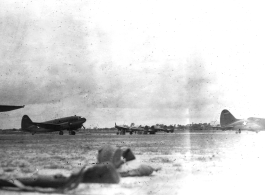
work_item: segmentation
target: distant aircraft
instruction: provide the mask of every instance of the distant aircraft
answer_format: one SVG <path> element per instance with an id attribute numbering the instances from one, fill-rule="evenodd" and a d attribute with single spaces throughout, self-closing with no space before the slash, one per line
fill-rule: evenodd
<path id="1" fill-rule="evenodd" d="M 155 125 L 151 126 L 150 130 L 150 134 L 154 134 L 159 131 L 163 131 L 169 133 L 169 132 L 173 133 L 174 131 L 175 126 L 168 126 L 164 125 L 163 127 L 159 125 Z"/>
<path id="2" fill-rule="evenodd" d="M 139 126 L 135 126 L 134 122 L 133 124 L 132 122 L 130 127 L 127 125 L 116 125 L 116 122 L 115 124 L 115 128 L 119 130 L 118 131 L 117 134 L 120 135 L 118 134 L 123 135 L 127 134 L 125 133 L 127 132 L 131 134 L 136 133 L 146 134 L 145 131 L 147 132 L 149 130 L 145 128 L 147 127 L 142 127 L 141 125 Z"/>
<path id="3" fill-rule="evenodd" d="M 251 117 L 247 119 L 237 119 L 226 109 L 221 112 L 220 119 L 221 129 L 224 130 L 238 130 L 239 133 L 241 133 L 241 130 L 253 131 L 258 132 L 262 130 L 265 130 L 265 119 L 263 118 L 259 118 Z"/>
<path id="4" fill-rule="evenodd" d="M 175 129 L 175 124 L 174 126 L 170 125 L 171 126 L 164 126 L 164 129 L 161 131 L 164 131 L 168 133 L 171 132 L 169 133 L 173 133 Z"/>
<path id="5" fill-rule="evenodd" d="M 135 133 L 142 134 L 156 134 L 156 132 L 161 131 L 163 131 L 169 133 L 169 132 L 173 133 L 174 131 L 174 126 L 173 128 L 169 127 L 169 128 L 166 126 L 162 128 L 162 127 L 155 125 L 150 127 L 148 126 L 135 126 L 133 122 L 130 127 L 128 125 L 124 125 L 120 126 L 115 124 L 115 128 L 118 129 L 117 135 L 118 134 L 125 135 L 126 133 L 127 132 L 131 134 Z"/>
<path id="6" fill-rule="evenodd" d="M 4 112 L 13 110 L 17 109 L 24 108 L 24 105 L 22 106 L 6 105 L 0 105 L 0 112 Z"/>
<path id="7" fill-rule="evenodd" d="M 131 134 L 134 132 L 131 128 L 133 126 L 134 126 L 133 122 L 131 125 L 131 127 L 130 127 L 127 125 L 121 125 L 123 126 L 119 125 L 116 125 L 116 122 L 115 124 L 115 128 L 118 129 L 117 135 L 118 134 L 125 135 L 127 131 L 128 132 Z"/>
<path id="8" fill-rule="evenodd" d="M 79 129 L 82 127 L 85 129 L 83 125 L 86 121 L 86 119 L 82 117 L 78 116 L 73 116 L 56 119 L 44 122 L 32 122 L 32 120 L 26 115 L 25 114 L 22 118 L 21 125 L 21 130 L 23 131 L 32 133 L 33 136 L 36 133 L 50 132 L 59 131 L 59 135 L 63 135 L 63 130 L 67 130 L 69 131 L 69 135 L 75 135 L 75 131 L 73 131 Z"/>

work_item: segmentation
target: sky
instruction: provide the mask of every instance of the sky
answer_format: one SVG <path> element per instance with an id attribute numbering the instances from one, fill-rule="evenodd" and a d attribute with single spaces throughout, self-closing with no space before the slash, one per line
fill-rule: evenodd
<path id="1" fill-rule="evenodd" d="M 26 114 L 34 121 L 39 122 L 72 115 L 78 115 L 86 118 L 85 127 L 113 127 L 115 122 L 119 124 L 129 124 L 133 122 L 138 125 L 167 124 L 181 124 L 217 121 L 218 124 L 222 109 L 229 109 L 236 118 L 246 118 L 250 116 L 265 117 L 264 102 L 265 98 L 264 87 L 265 80 L 264 71 L 265 59 L 263 54 L 265 45 L 264 11 L 262 1 L 223 1 L 219 2 L 207 1 L 125 1 L 119 0 L 105 1 L 101 0 L 93 1 L 69 0 L 31 1 L 27 0 L 17 1 L 4 0 L 0 2 L 0 92 L 0 103 L 10 105 L 27 105 L 22 109 L 0 114 L 0 128 L 19 128 L 22 116 Z"/>

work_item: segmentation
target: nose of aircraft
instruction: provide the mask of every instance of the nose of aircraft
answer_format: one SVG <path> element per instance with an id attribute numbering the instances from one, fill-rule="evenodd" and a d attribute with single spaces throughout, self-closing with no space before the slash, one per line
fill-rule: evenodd
<path id="1" fill-rule="evenodd" d="M 84 124 L 85 121 L 86 123 L 86 118 L 81 118 Z"/>

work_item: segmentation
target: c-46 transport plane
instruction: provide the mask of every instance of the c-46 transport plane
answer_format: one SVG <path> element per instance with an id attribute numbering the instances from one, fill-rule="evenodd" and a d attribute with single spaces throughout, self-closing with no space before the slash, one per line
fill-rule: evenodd
<path id="1" fill-rule="evenodd" d="M 17 109 L 23 108 L 25 106 L 23 105 L 24 106 L 20 106 L 6 105 L 0 105 L 0 112 L 5 112 Z"/>
<path id="2" fill-rule="evenodd" d="M 251 117 L 247 119 L 236 119 L 228 110 L 224 110 L 221 112 L 220 121 L 221 129 L 224 130 L 238 130 L 240 134 L 241 130 L 253 131 L 258 132 L 262 130 L 265 130 L 265 119 L 263 118 L 259 118 Z"/>
<path id="3" fill-rule="evenodd" d="M 78 116 L 73 116 L 62 118 L 52 120 L 44 122 L 32 122 L 32 120 L 26 115 L 25 114 L 22 118 L 21 125 L 21 130 L 23 131 L 32 133 L 33 136 L 35 133 L 39 133 L 50 132 L 59 131 L 59 135 L 63 135 L 63 130 L 67 130 L 69 131 L 69 135 L 75 135 L 75 131 L 74 130 L 80 129 L 82 126 L 84 129 L 83 123 L 87 122 L 86 121 L 86 119 L 82 117 Z"/>

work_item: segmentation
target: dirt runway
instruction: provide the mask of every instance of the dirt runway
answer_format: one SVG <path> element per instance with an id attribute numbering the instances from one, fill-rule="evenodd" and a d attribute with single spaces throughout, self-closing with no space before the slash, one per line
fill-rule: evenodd
<path id="1" fill-rule="evenodd" d="M 0 163 L 0 175 L 13 177 L 24 176 L 30 176 L 34 174 L 49 174 L 60 173 L 67 175 L 78 170 L 85 165 L 92 166 L 96 163 L 97 150 L 105 144 L 108 144 L 124 148 L 131 148 L 137 158 L 134 163 L 144 164 L 148 164 L 155 167 L 161 167 L 162 169 L 148 177 L 139 177 L 121 178 L 121 182 L 115 185 L 99 184 L 82 184 L 76 189 L 68 193 L 71 194 L 133 194 L 137 195 L 144 194 L 232 194 L 236 193 L 247 194 L 263 194 L 262 188 L 264 171 L 265 159 L 264 149 L 265 143 L 265 133 L 249 133 L 235 134 L 235 132 L 209 131 L 205 132 L 193 132 L 167 133 L 152 135 L 117 135 L 109 133 L 78 133 L 74 136 L 68 135 L 61 136 L 56 134 L 37 134 L 33 136 L 29 134 L 0 135 L 0 152 L 1 156 Z M 12 192 L 0 190 L 0 194 L 25 194 L 18 192 Z M 24 193 L 27 194 L 39 194 L 37 193 Z"/>

